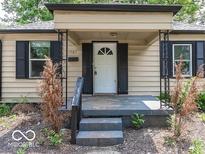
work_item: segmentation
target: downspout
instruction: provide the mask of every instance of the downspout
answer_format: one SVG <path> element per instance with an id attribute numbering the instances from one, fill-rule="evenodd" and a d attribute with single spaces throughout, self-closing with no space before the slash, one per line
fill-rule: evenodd
<path id="1" fill-rule="evenodd" d="M 66 78 L 65 76 L 66 84 L 66 109 L 68 109 L 68 44 L 69 46 L 68 41 L 68 30 L 66 30 Z"/>
<path id="2" fill-rule="evenodd" d="M 2 101 L 2 42 L 0 39 L 0 101 Z"/>

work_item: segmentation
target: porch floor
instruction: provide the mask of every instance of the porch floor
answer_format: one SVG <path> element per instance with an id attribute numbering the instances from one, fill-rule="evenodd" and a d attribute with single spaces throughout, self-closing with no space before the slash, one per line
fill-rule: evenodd
<path id="1" fill-rule="evenodd" d="M 119 96 L 83 96 L 82 105 L 83 115 L 86 116 L 129 116 L 136 112 L 141 114 L 148 115 L 166 115 L 172 112 L 171 109 L 165 108 L 164 106 L 161 110 L 160 107 L 160 102 L 153 96 L 121 96 L 117 95 Z"/>
<path id="2" fill-rule="evenodd" d="M 113 95 L 111 96 L 83 96 L 82 99 L 82 111 L 84 116 L 129 116 L 136 112 L 141 114 L 148 115 L 157 115 L 155 116 L 166 115 L 172 113 L 171 109 L 162 105 L 163 106 L 160 110 L 160 101 L 155 97 L 150 95 L 148 96 L 139 96 L 117 95 Z M 71 102 L 72 98 L 70 98 L 67 105 L 67 109 L 64 108 L 66 107 L 62 107 L 61 110 L 67 110 L 71 110 Z"/>

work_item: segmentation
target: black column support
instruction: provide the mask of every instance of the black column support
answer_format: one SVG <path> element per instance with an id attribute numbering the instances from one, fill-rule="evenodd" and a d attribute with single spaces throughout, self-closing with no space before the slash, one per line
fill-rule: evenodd
<path id="1" fill-rule="evenodd" d="M 66 65 L 66 74 L 65 72 L 66 78 L 65 76 L 66 84 L 66 110 L 68 107 L 68 79 L 67 81 L 68 75 L 68 30 L 66 30 L 66 59 L 65 57 Z"/>
<path id="2" fill-rule="evenodd" d="M 62 57 L 61 63 L 62 67 L 61 72 L 61 77 L 62 93 L 62 98 L 63 96 L 63 80 L 65 80 L 65 104 L 62 106 L 65 106 L 65 109 L 68 109 L 68 78 L 67 80 L 68 76 L 68 62 L 67 64 L 68 60 L 68 30 L 64 31 L 66 32 L 60 32 L 58 29 L 58 41 L 61 41 L 61 45 Z M 63 40 L 64 34 L 66 35 L 65 38 L 65 48 L 66 46 L 65 50 L 66 54 L 65 52 L 66 56 L 65 54 L 66 57 L 64 57 L 63 48 Z M 65 62 L 65 71 L 63 71 L 63 62 Z"/>
<path id="3" fill-rule="evenodd" d="M 169 75 L 171 70 L 169 70 L 170 61 L 169 60 L 169 30 L 164 31 L 160 30 L 159 33 L 159 37 L 160 59 L 160 94 L 163 93 L 167 96 L 168 95 L 170 95 L 170 82 Z M 162 103 L 160 99 L 160 108 L 162 108 Z M 164 103 L 166 104 L 168 103 L 166 99 Z"/>
<path id="4" fill-rule="evenodd" d="M 61 43 L 61 50 L 63 56 L 63 34 L 64 33 L 60 32 L 60 30 L 56 31 L 58 32 L 58 41 L 62 42 Z M 59 66 L 60 64 L 61 66 L 61 71 L 60 69 L 61 76 L 60 74 L 61 82 L 61 86 L 63 87 L 63 62 L 62 64 L 63 60 L 61 58 Z M 63 98 L 63 89 L 62 87 L 62 91 L 61 95 Z"/>

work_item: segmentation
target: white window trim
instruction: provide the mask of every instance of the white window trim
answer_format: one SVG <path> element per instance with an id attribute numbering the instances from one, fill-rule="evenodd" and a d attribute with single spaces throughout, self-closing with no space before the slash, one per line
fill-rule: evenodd
<path id="1" fill-rule="evenodd" d="M 50 42 L 48 41 L 44 40 L 46 41 L 29 41 L 29 78 L 31 78 L 35 79 L 36 78 L 37 79 L 42 77 L 38 76 L 33 76 L 31 75 L 32 71 L 31 62 L 34 61 L 46 61 L 46 59 L 35 59 L 31 58 L 31 43 L 34 42 Z M 47 56 L 50 56 L 50 52 L 48 53 L 49 55 Z"/>
<path id="2" fill-rule="evenodd" d="M 176 60 L 174 59 L 175 55 L 174 52 L 175 54 L 174 47 L 177 46 L 189 46 L 190 48 L 190 52 L 189 50 L 190 54 L 190 60 L 185 59 L 185 60 L 183 58 L 183 61 L 188 61 L 190 62 L 190 75 L 183 75 L 183 77 L 191 77 L 192 75 L 192 52 L 193 52 L 192 48 L 192 44 L 185 44 L 181 43 L 183 44 L 172 44 L 172 65 L 173 77 L 176 77 L 175 70 L 175 61 L 179 61 L 181 60 Z"/>

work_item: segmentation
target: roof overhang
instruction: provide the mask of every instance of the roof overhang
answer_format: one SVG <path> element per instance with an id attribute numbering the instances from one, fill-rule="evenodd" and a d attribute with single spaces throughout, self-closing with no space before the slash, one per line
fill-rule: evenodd
<path id="1" fill-rule="evenodd" d="M 45 6 L 52 12 L 56 10 L 73 11 L 101 11 L 120 12 L 172 12 L 174 16 L 182 7 L 181 5 L 154 5 L 148 4 L 150 5 L 145 5 L 139 4 L 141 5 L 123 4 L 62 4 L 64 3 L 58 4 L 50 3 L 46 3 Z"/>
<path id="2" fill-rule="evenodd" d="M 57 32 L 54 28 L 53 30 L 47 29 L 0 29 L 0 34 L 4 34 L 15 33 L 57 33 Z"/>
<path id="3" fill-rule="evenodd" d="M 170 34 L 205 34 L 205 30 L 174 30 L 170 32 L 172 33 Z"/>

